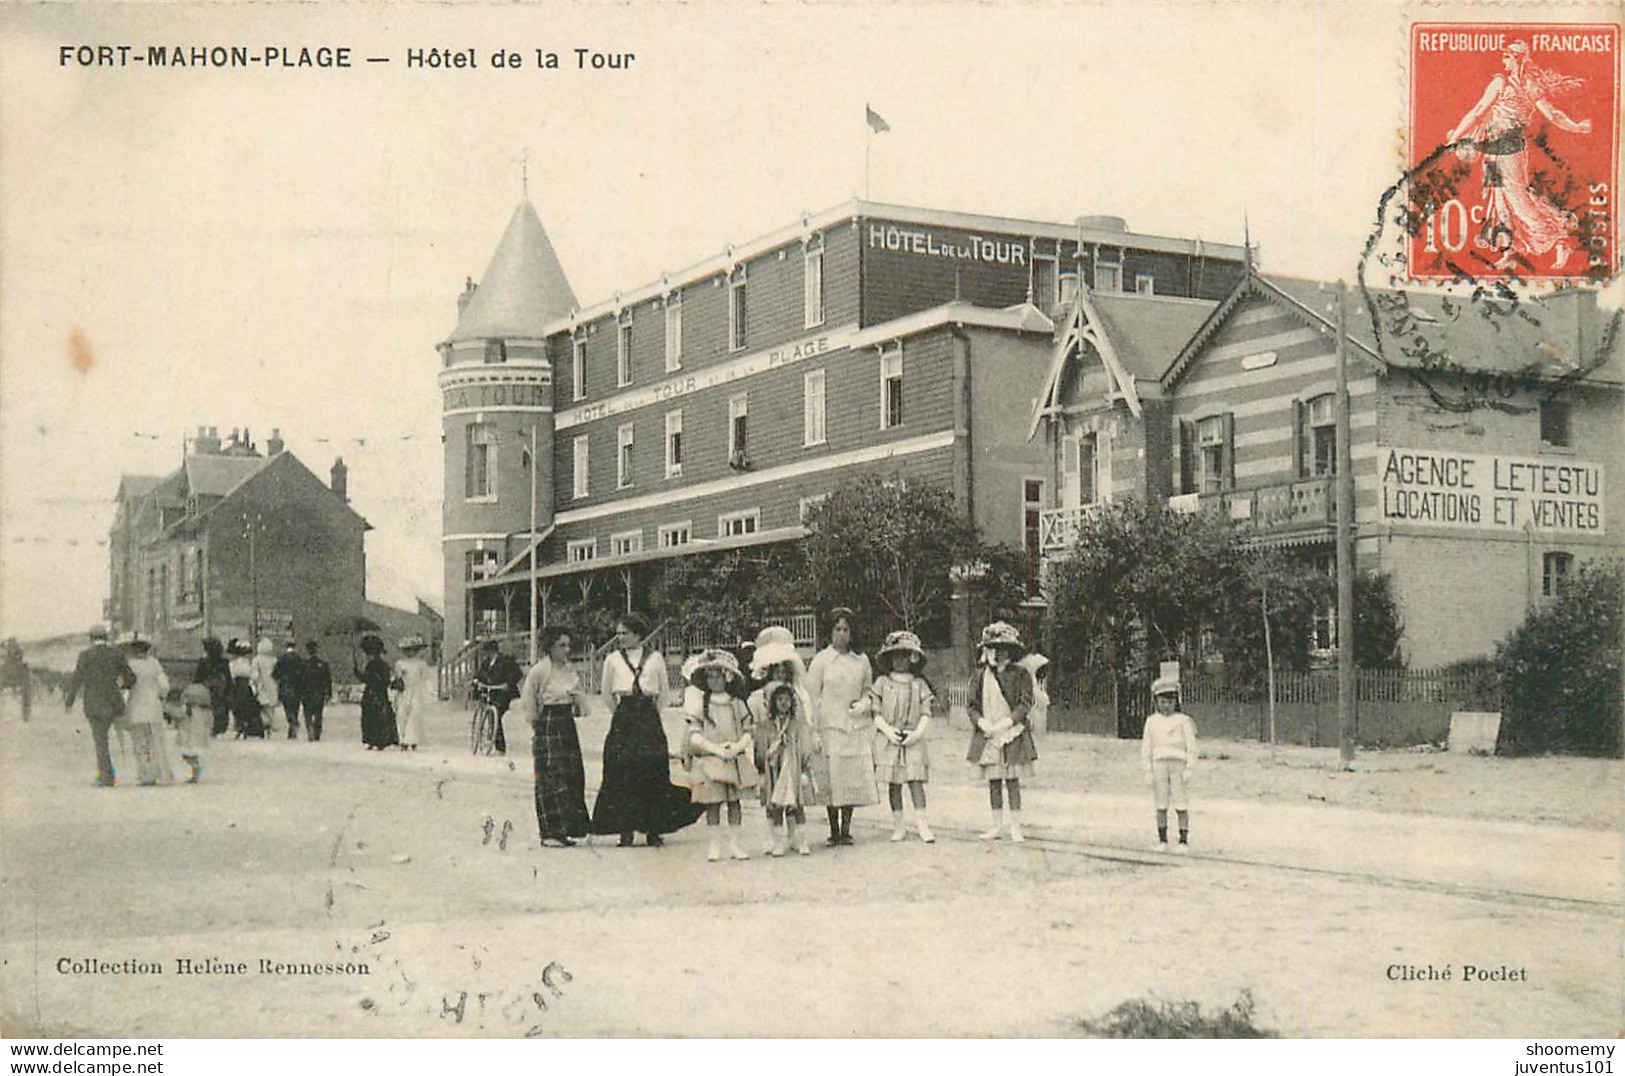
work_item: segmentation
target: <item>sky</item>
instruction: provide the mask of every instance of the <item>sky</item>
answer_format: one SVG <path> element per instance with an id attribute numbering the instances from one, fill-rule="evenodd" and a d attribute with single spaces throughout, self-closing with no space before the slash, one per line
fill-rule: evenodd
<path id="1" fill-rule="evenodd" d="M 212 4 L 17 6 L 0 9 L 0 636 L 76 632 L 99 617 L 108 579 L 106 536 L 121 473 L 167 474 L 180 464 L 183 435 L 201 425 L 250 428 L 261 445 L 273 427 L 319 476 L 341 454 L 349 467 L 352 504 L 368 519 L 369 597 L 398 604 L 440 599 L 440 458 L 436 344 L 452 330 L 464 278 L 479 278 L 525 187 L 584 306 L 864 193 L 876 200 L 1061 222 L 1097 212 L 1123 216 L 1134 231 L 1240 243 L 1245 222 L 1268 270 L 1327 279 L 1351 278 L 1382 192 L 1401 173 L 1404 152 L 1406 9 L 1391 3 L 794 4 L 632 3 L 615 4 Z M 351 69 L 171 69 L 63 64 L 62 45 L 350 47 Z M 408 50 L 474 50 L 474 69 L 409 68 Z M 622 69 L 577 70 L 575 48 L 635 56 Z M 867 103 L 892 129 L 872 136 L 863 119 Z M 496 50 L 519 52 L 523 68 L 493 68 Z M 559 53 L 560 70 L 538 69 L 537 50 Z M 1538 10 L 1497 6 L 1498 18 L 1538 17 Z"/>

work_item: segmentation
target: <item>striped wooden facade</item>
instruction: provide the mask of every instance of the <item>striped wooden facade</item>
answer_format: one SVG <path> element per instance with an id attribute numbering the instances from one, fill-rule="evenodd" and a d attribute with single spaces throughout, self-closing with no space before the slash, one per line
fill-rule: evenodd
<path id="1" fill-rule="evenodd" d="M 1159 381 L 1139 381 L 1145 418 L 1136 419 L 1122 401 L 1107 405 L 1107 378 L 1099 357 L 1089 349 L 1059 376 L 1056 414 L 1047 431 L 1057 491 L 1040 530 L 1046 557 L 1065 556 L 1080 521 L 1097 509 L 1066 487 L 1069 437 L 1110 445 L 1096 465 L 1097 503 L 1134 495 L 1181 510 L 1221 512 L 1237 522 L 1254 543 L 1297 548 L 1320 565 L 1331 560 L 1336 518 L 1329 452 L 1315 452 L 1316 420 L 1330 421 L 1337 348 L 1335 331 L 1263 282 L 1244 286 L 1222 305 L 1181 355 L 1168 354 L 1168 370 Z M 1431 666 L 1487 654 L 1551 589 L 1550 556 L 1620 556 L 1625 528 L 1625 501 L 1606 499 L 1603 524 L 1595 533 L 1542 534 L 1509 528 L 1447 529 L 1435 524 L 1397 522 L 1384 514 L 1382 468 L 1392 450 L 1459 453 L 1590 464 L 1621 473 L 1625 404 L 1617 383 L 1567 386 L 1571 448 L 1543 445 L 1539 412 L 1551 389 L 1535 384 L 1498 389 L 1494 406 L 1451 409 L 1439 400 L 1461 390 L 1449 374 L 1434 373 L 1427 386 L 1406 368 L 1383 365 L 1358 343 L 1349 344 L 1351 458 L 1355 474 L 1356 565 L 1389 574 L 1405 625 L 1408 662 Z M 1219 434 L 1204 467 L 1203 430 Z"/>

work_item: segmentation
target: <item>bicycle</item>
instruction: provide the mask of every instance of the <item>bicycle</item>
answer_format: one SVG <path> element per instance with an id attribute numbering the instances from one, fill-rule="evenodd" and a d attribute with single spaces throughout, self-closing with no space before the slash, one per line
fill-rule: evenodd
<path id="1" fill-rule="evenodd" d="M 490 685 L 476 684 L 470 688 L 470 695 L 477 703 L 470 720 L 470 741 L 473 754 L 490 756 L 494 751 L 499 711 L 491 696 L 493 689 Z"/>

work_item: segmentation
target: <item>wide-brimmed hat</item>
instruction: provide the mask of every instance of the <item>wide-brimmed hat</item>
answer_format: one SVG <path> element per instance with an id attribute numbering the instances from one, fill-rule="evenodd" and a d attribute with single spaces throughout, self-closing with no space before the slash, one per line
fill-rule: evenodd
<path id="1" fill-rule="evenodd" d="M 95 624 L 90 627 L 88 631 L 88 637 L 93 640 L 105 640 L 109 639 L 109 630 L 106 625 L 100 624 Z"/>
<path id="2" fill-rule="evenodd" d="M 743 680 L 738 663 L 733 654 L 717 649 L 708 649 L 687 658 L 682 667 L 682 675 L 685 681 L 703 690 L 707 687 L 705 680 L 707 673 L 713 670 L 721 671 L 729 683 L 736 683 Z"/>
<path id="3" fill-rule="evenodd" d="M 308 652 L 314 654 L 318 652 L 319 648 L 319 644 L 317 640 L 311 639 L 313 640 L 306 640 L 305 647 Z"/>
<path id="4" fill-rule="evenodd" d="M 226 652 L 235 656 L 245 656 L 252 653 L 252 650 L 244 640 L 233 638 L 226 647 Z"/>
<path id="5" fill-rule="evenodd" d="M 795 645 L 793 633 L 788 628 L 780 626 L 769 626 L 760 631 L 754 643 L 754 650 L 751 656 L 751 671 L 758 676 L 767 670 L 782 663 L 788 662 L 793 664 L 798 678 L 805 674 L 805 668 L 798 650 Z"/>
<path id="6" fill-rule="evenodd" d="M 903 652 L 909 653 L 917 664 L 924 665 L 926 658 L 919 637 L 913 632 L 905 630 L 889 632 L 876 657 L 883 660 L 893 653 Z"/>
<path id="7" fill-rule="evenodd" d="M 427 645 L 424 639 L 420 635 L 414 634 L 409 634 L 401 638 L 397 644 L 397 649 L 405 652 L 424 649 Z"/>
<path id="8" fill-rule="evenodd" d="M 121 636 L 119 641 L 121 646 L 143 650 L 151 650 L 151 639 L 137 631 L 130 631 Z"/>
<path id="9" fill-rule="evenodd" d="M 362 636 L 357 643 L 359 649 L 367 653 L 382 653 L 385 649 L 385 644 L 379 635 L 369 633 Z"/>
<path id="10" fill-rule="evenodd" d="M 996 621 L 987 625 L 983 630 L 979 646 L 983 648 L 1003 647 L 1012 652 L 1011 657 L 1015 658 L 1025 654 L 1026 650 L 1020 639 L 1019 631 L 1012 625 L 1003 621 Z"/>
<path id="11" fill-rule="evenodd" d="M 1171 694 L 1176 696 L 1180 694 L 1180 681 L 1174 677 L 1161 677 L 1152 682 L 1151 693 L 1154 698 L 1160 695 Z"/>
<path id="12" fill-rule="evenodd" d="M 273 652 L 274 646 L 269 638 L 261 638 L 256 645 L 255 649 L 255 653 L 268 655 Z"/>

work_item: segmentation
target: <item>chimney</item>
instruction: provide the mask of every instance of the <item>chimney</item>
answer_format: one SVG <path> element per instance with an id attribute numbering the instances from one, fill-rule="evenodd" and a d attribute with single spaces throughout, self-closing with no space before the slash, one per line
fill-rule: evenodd
<path id="1" fill-rule="evenodd" d="M 193 441 L 192 450 L 193 454 L 205 454 L 212 455 L 220 453 L 221 446 L 217 427 L 199 427 L 197 434 Z"/>
<path id="2" fill-rule="evenodd" d="M 332 465 L 330 483 L 333 492 L 342 500 L 348 503 L 347 486 L 347 468 L 341 457 L 337 457 Z"/>
<path id="3" fill-rule="evenodd" d="M 268 456 L 274 457 L 281 454 L 285 448 L 285 443 L 281 437 L 279 428 L 273 428 L 271 435 L 267 443 L 267 452 Z"/>
<path id="4" fill-rule="evenodd" d="M 457 301 L 459 317 L 465 312 L 467 306 L 477 289 L 478 285 L 470 277 L 466 280 L 464 292 L 460 294 Z"/>

